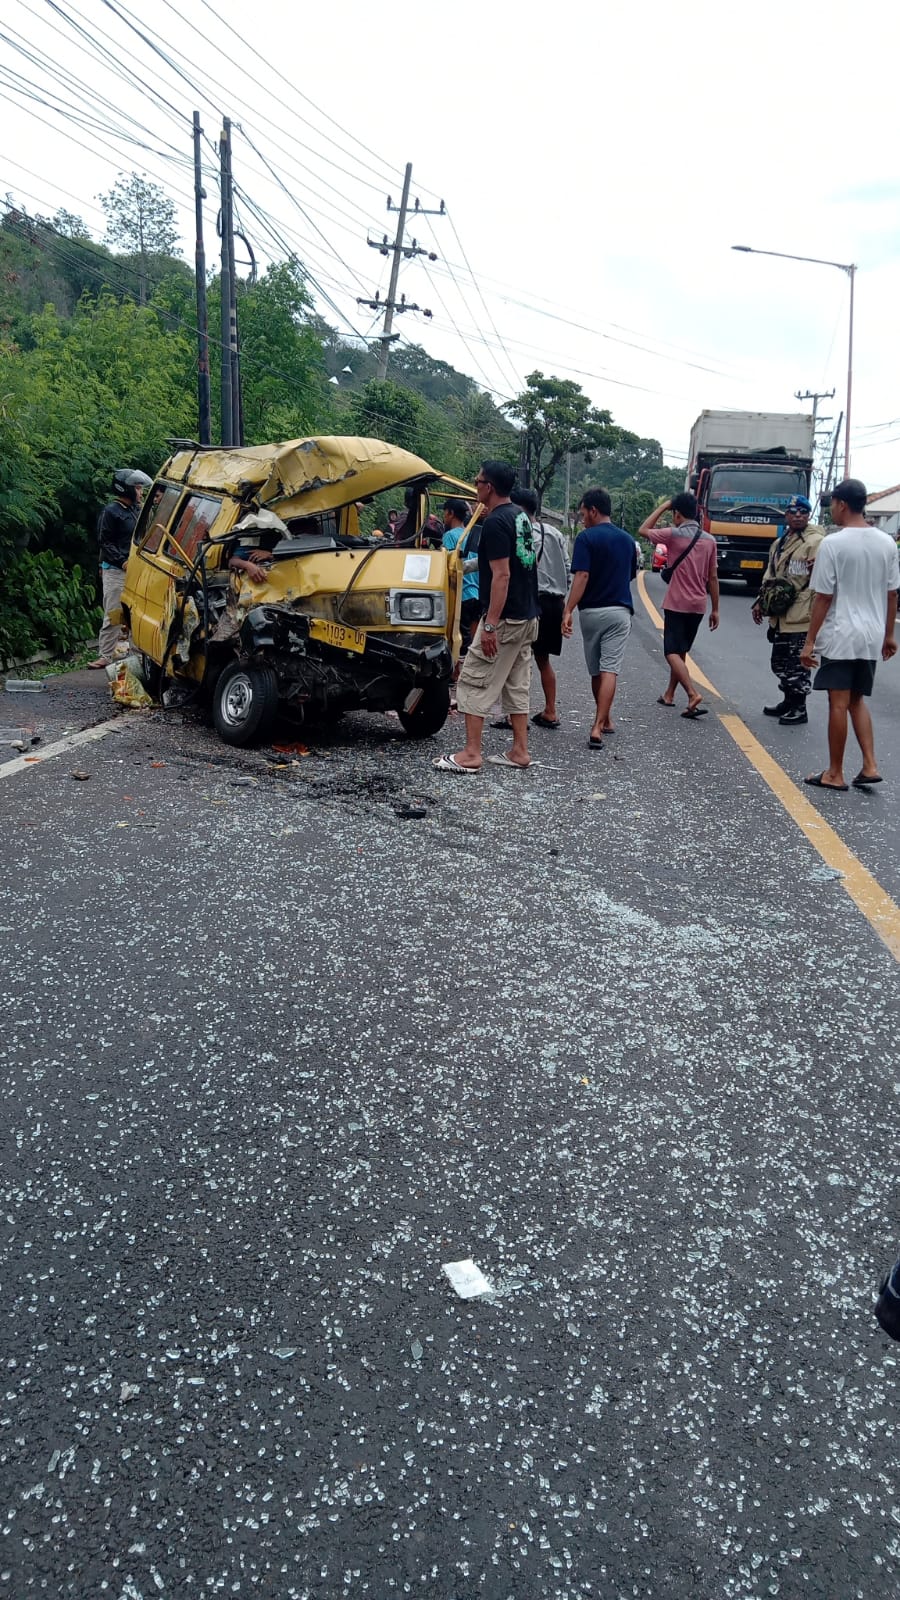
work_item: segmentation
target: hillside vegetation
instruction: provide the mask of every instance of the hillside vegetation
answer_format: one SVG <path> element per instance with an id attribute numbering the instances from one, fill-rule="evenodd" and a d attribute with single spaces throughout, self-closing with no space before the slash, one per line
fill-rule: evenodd
<path id="1" fill-rule="evenodd" d="M 141 238 L 140 252 L 118 251 L 92 239 L 80 219 L 62 211 L 51 220 L 10 209 L 0 221 L 0 557 L 6 577 L 0 602 L 0 657 L 20 659 L 37 648 L 66 652 L 96 627 L 96 520 L 115 466 L 129 465 L 154 474 L 169 452 L 170 437 L 196 437 L 196 325 L 193 275 L 183 260 Z M 334 431 L 376 435 L 411 450 L 452 475 L 470 479 L 485 455 L 526 461 L 547 506 L 563 509 L 567 445 L 572 503 L 587 484 L 601 482 L 614 492 L 614 514 L 633 527 L 662 495 L 679 486 L 679 475 L 666 468 L 658 441 L 637 438 L 592 406 L 577 384 L 532 373 L 521 396 L 500 404 L 466 375 L 408 343 L 393 346 L 388 379 L 378 381 L 373 350 L 327 325 L 314 309 L 301 262 L 276 262 L 254 282 L 238 282 L 245 432 L 248 444 Z M 218 437 L 220 287 L 215 276 L 208 283 L 213 437 Z"/>

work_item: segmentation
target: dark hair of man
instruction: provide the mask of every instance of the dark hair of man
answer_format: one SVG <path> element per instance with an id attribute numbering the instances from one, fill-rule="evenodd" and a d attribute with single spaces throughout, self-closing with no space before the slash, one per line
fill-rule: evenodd
<path id="1" fill-rule="evenodd" d="M 516 485 L 512 491 L 510 497 L 514 504 L 520 506 L 531 518 L 536 514 L 538 507 L 538 497 L 536 492 L 530 488 Z"/>
<path id="2" fill-rule="evenodd" d="M 462 498 L 456 497 L 451 497 L 446 500 L 443 505 L 443 511 L 448 513 L 458 521 L 465 523 L 470 516 L 470 512 L 466 502 Z"/>
<path id="3" fill-rule="evenodd" d="M 849 478 L 844 480 L 832 490 L 832 500 L 839 500 L 844 503 L 853 514 L 861 514 L 864 510 L 868 496 L 865 484 L 859 479 Z"/>
<path id="4" fill-rule="evenodd" d="M 612 502 L 609 493 L 601 488 L 592 488 L 585 491 L 581 498 L 581 505 L 586 509 L 595 511 L 602 516 L 611 516 Z"/>
<path id="5" fill-rule="evenodd" d="M 496 494 L 502 497 L 508 496 L 516 480 L 516 472 L 514 468 L 504 461 L 490 459 L 483 462 L 480 469 L 481 475 L 493 489 Z"/>
<path id="6" fill-rule="evenodd" d="M 698 512 L 698 503 L 695 495 L 690 491 L 683 491 L 673 497 L 671 506 L 672 512 L 677 512 L 687 520 L 696 520 Z"/>

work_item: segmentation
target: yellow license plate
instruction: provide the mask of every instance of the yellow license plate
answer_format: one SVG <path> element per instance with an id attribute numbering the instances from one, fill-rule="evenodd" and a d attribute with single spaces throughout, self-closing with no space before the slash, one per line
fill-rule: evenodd
<path id="1" fill-rule="evenodd" d="M 309 626 L 309 637 L 335 647 L 361 653 L 365 650 L 366 632 L 342 624 L 322 619 L 311 619 Z"/>
<path id="2" fill-rule="evenodd" d="M 741 560 L 740 565 L 741 569 L 762 569 L 765 563 L 761 560 Z"/>

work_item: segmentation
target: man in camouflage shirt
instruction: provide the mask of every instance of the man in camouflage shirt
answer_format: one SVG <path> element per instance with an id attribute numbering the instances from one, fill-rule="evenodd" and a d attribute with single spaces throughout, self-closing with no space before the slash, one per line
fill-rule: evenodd
<path id="1" fill-rule="evenodd" d="M 754 623 L 768 622 L 767 638 L 772 645 L 771 668 L 778 680 L 782 698 L 777 704 L 763 707 L 765 715 L 778 718 L 780 725 L 792 726 L 807 724 L 806 700 L 811 688 L 811 673 L 801 662 L 800 655 L 808 627 L 812 601 L 809 583 L 816 554 L 825 534 L 824 528 L 809 524 L 812 503 L 804 496 L 796 494 L 787 505 L 785 530 L 771 546 L 761 592 L 754 602 L 752 612 Z M 779 615 L 765 614 L 766 586 L 776 580 L 787 580 L 796 593 L 788 608 Z"/>

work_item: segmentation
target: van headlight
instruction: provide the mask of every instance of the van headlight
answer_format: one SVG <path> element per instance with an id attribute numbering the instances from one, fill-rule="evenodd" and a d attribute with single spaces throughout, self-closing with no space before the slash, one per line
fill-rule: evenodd
<path id="1" fill-rule="evenodd" d="M 392 591 L 390 595 L 390 619 L 392 623 L 405 624 L 413 623 L 427 626 L 442 627 L 446 626 L 446 600 L 443 592 L 414 592 Z"/>

